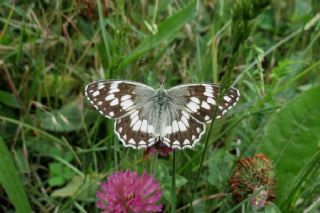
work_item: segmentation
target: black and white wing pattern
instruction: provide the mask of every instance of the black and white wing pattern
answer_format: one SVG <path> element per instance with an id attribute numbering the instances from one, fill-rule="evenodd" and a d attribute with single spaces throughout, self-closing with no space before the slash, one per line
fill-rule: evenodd
<path id="1" fill-rule="evenodd" d="M 221 99 L 219 105 L 217 100 L 220 94 L 220 86 L 217 84 L 187 84 L 185 85 L 177 86 L 172 88 L 168 90 L 168 95 L 178 97 L 184 99 L 186 104 L 184 108 L 190 115 L 198 121 L 204 123 L 210 123 L 216 107 L 217 107 L 216 118 L 219 118 L 223 115 L 230 109 L 235 106 L 239 99 L 240 95 L 239 91 L 232 87 L 227 91 Z"/>
<path id="2" fill-rule="evenodd" d="M 218 98 L 220 94 L 220 86 L 217 84 L 187 84 L 185 85 L 177 86 L 172 88 L 167 91 L 168 96 L 173 100 L 173 105 L 178 106 L 180 111 L 174 115 L 177 115 L 168 122 L 166 122 L 164 142 L 167 146 L 180 149 L 183 148 L 192 148 L 201 138 L 205 131 L 205 123 L 209 123 L 213 118 L 214 112 L 216 109 L 216 118 L 219 118 L 235 105 L 239 99 L 240 95 L 239 91 L 234 88 L 230 88 L 222 98 L 218 104 Z"/>
<path id="3" fill-rule="evenodd" d="M 221 92 L 220 86 L 216 84 L 188 84 L 174 87 L 168 90 L 163 89 L 163 85 L 157 90 L 143 84 L 131 81 L 113 80 L 106 81 L 98 81 L 88 84 L 85 89 L 85 94 L 90 102 L 100 113 L 109 118 L 115 118 L 115 132 L 125 147 L 140 148 L 147 148 L 157 142 L 162 142 L 169 147 L 178 149 L 191 148 L 200 140 L 205 131 L 205 124 L 210 122 L 215 114 L 218 119 L 238 102 L 240 94 L 238 90 L 231 87 L 219 101 L 218 98 Z"/>
<path id="4" fill-rule="evenodd" d="M 85 88 L 85 94 L 91 104 L 102 114 L 108 118 L 115 118 L 115 132 L 125 147 L 140 148 L 145 148 L 155 143 L 153 136 L 153 127 L 144 119 L 139 115 L 142 105 L 138 103 L 139 97 L 146 97 L 146 100 L 156 93 L 154 89 L 146 85 L 131 81 L 113 80 L 108 80 L 106 81 L 98 81 L 88 84 Z"/>

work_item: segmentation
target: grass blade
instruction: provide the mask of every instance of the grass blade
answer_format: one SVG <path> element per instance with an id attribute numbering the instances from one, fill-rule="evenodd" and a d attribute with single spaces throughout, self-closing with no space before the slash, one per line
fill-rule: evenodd
<path id="1" fill-rule="evenodd" d="M 188 22 L 194 17 L 196 9 L 196 5 L 195 1 L 177 13 L 170 17 L 159 25 L 156 34 L 145 38 L 136 49 L 133 50 L 123 61 L 121 68 L 125 67 L 127 65 L 138 58 L 143 54 L 146 52 L 162 43 L 162 42 L 167 43 L 176 35 L 178 30 L 179 30 Z"/>
<path id="2" fill-rule="evenodd" d="M 18 175 L 14 164 L 13 159 L 2 138 L 1 136 L 0 138 L 0 154 L 1 158 L 0 163 L 0 184 L 2 185 L 6 192 L 10 200 L 18 213 L 28 212 L 32 212 L 31 209 L 30 204 L 27 197 L 22 183 Z"/>

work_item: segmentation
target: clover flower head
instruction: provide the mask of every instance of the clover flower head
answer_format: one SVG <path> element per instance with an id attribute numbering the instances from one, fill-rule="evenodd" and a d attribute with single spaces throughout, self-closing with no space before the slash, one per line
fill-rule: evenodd
<path id="1" fill-rule="evenodd" d="M 128 212 L 135 213 L 140 213 L 159 212 L 162 210 L 162 206 L 155 203 L 161 198 L 162 194 L 161 190 L 160 185 L 155 178 L 146 174 L 145 171 L 140 177 L 136 172 L 128 171 L 122 172 L 116 172 L 109 176 L 106 182 L 101 183 L 101 190 L 96 192 L 97 200 L 96 206 L 101 209 L 103 213 L 124 213 Z"/>
<path id="2" fill-rule="evenodd" d="M 274 190 L 275 186 L 275 179 L 273 170 L 271 162 L 267 156 L 263 154 L 257 154 L 252 157 L 239 160 L 237 163 L 233 174 L 229 180 L 230 190 L 232 194 L 234 202 L 238 203 L 247 198 L 252 196 L 251 203 L 253 208 L 257 209 L 261 209 L 264 205 L 271 201 L 275 198 Z"/>

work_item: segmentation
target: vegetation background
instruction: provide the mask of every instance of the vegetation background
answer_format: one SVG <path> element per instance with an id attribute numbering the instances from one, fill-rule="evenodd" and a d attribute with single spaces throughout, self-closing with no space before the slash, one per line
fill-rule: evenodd
<path id="1" fill-rule="evenodd" d="M 212 0 L 194 1 L 176 0 L 132 1 L 90 0 L 56 1 L 41 0 L 25 1 L 3 0 L 0 4 L 0 208 L 0 212 L 30 212 L 32 208 L 34 212 L 97 212 L 95 205 L 95 193 L 101 181 L 114 171 L 133 170 L 153 174 L 161 184 L 164 194 L 161 201 L 164 205 L 164 212 L 169 212 L 175 204 L 178 212 L 186 212 L 189 204 L 193 199 L 193 207 L 188 211 L 201 212 L 251 212 L 250 197 L 237 204 L 233 202 L 228 181 L 238 160 L 262 152 L 272 160 L 276 182 L 276 199 L 259 211 L 264 212 L 320 212 L 320 80 L 319 69 L 320 4 L 318 0 L 285 0 L 281 1 L 257 0 Z M 173 205 L 171 195 L 172 155 L 167 157 L 151 156 L 145 157 L 144 151 L 124 148 L 113 133 L 113 121 L 104 118 L 91 107 L 85 99 L 83 91 L 86 84 L 97 79 L 127 79 L 139 81 L 154 87 L 160 86 L 156 76 L 165 77 L 167 87 L 183 83 L 196 82 L 209 82 L 222 83 L 225 87 L 233 85 L 241 91 L 241 99 L 237 106 L 220 119 L 213 122 L 213 128 L 193 150 L 176 151 L 176 199 Z"/>

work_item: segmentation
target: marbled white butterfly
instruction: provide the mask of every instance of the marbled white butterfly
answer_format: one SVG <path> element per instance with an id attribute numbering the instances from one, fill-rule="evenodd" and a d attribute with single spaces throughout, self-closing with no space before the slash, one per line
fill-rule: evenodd
<path id="1" fill-rule="evenodd" d="M 191 148 L 198 142 L 205 131 L 205 123 L 211 122 L 217 103 L 220 88 L 218 84 L 186 84 L 174 87 L 167 90 L 162 86 L 157 90 L 138 82 L 118 80 L 108 80 L 106 81 L 98 81 L 88 84 L 85 88 L 85 94 L 92 105 L 102 114 L 109 118 L 115 118 L 115 132 L 125 147 L 140 148 L 147 148 L 157 142 L 162 142 L 169 147 L 178 149 L 185 148 Z M 218 119 L 235 105 L 239 99 L 240 94 L 238 90 L 234 88 L 230 88 L 222 98 L 215 114 Z"/>

